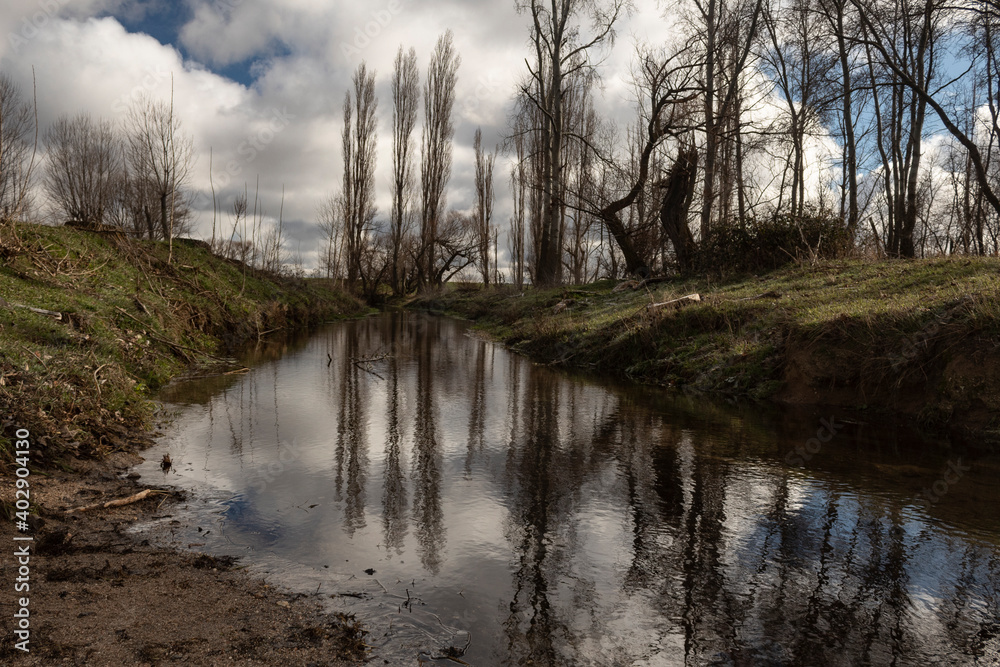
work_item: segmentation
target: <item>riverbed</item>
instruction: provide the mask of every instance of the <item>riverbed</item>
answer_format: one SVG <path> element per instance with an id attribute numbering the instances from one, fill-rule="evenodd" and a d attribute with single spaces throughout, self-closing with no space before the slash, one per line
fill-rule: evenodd
<path id="1" fill-rule="evenodd" d="M 971 446 L 938 442 L 868 415 L 782 411 L 573 375 L 532 362 L 474 334 L 464 321 L 399 311 L 337 324 L 248 353 L 249 372 L 173 384 L 162 397 L 173 421 L 138 471 L 145 480 L 192 490 L 188 507 L 171 517 L 174 543 L 220 555 L 236 555 L 274 582 L 357 617 L 369 628 L 374 664 L 415 664 L 419 654 L 457 657 L 472 665 L 723 665 L 996 664 L 1000 659 L 1000 458 Z M 174 463 L 165 473 L 158 464 L 166 452 Z"/>

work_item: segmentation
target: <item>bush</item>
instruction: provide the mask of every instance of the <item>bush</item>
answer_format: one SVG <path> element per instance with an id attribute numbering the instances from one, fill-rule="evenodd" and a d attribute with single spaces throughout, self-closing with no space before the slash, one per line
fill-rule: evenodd
<path id="1" fill-rule="evenodd" d="M 840 257 L 849 251 L 852 244 L 842 220 L 834 214 L 824 211 L 808 211 L 802 216 L 783 214 L 766 219 L 752 218 L 744 221 L 718 225 L 700 245 L 696 258 L 697 269 L 703 272 L 736 273 L 748 273 L 772 270 L 792 261 L 810 258 L 830 259 Z"/>

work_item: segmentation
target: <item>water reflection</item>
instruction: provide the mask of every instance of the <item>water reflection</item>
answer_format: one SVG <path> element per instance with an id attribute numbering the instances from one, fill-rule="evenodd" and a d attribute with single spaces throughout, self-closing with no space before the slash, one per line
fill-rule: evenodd
<path id="1" fill-rule="evenodd" d="M 816 433 L 821 415 L 760 414 L 759 408 L 732 408 L 640 389 L 614 388 L 564 376 L 468 336 L 462 323 L 427 316 L 392 314 L 331 327 L 275 358 L 262 358 L 248 376 L 174 393 L 191 397 L 164 447 L 185 463 L 170 480 L 208 483 L 231 493 L 221 529 L 227 541 L 301 565 L 292 582 L 305 590 L 375 581 L 374 599 L 353 608 L 373 624 L 378 655 L 400 662 L 453 643 L 456 632 L 472 631 L 473 641 L 465 660 L 478 665 L 733 665 L 996 664 L 1000 656 L 997 458 L 928 447 L 909 437 L 859 424 L 846 425 L 805 467 L 788 467 L 786 454 Z M 973 468 L 935 505 L 918 504 L 920 489 L 932 485 L 957 455 Z"/>

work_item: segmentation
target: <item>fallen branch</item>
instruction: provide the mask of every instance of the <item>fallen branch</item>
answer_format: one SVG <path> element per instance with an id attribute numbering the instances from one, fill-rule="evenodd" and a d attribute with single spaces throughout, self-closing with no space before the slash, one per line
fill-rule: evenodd
<path id="1" fill-rule="evenodd" d="M 650 304 L 646 306 L 647 311 L 658 309 L 667 306 L 672 305 L 678 308 L 688 303 L 701 302 L 702 300 L 699 294 L 695 293 L 678 298 L 659 303 Z"/>
<path id="2" fill-rule="evenodd" d="M 57 311 L 53 311 L 42 309 L 20 304 L 9 304 L 14 307 L 26 309 L 36 313 L 52 317 L 56 320 L 61 321 L 63 320 L 63 313 Z"/>
<path id="3" fill-rule="evenodd" d="M 155 495 L 165 495 L 170 492 L 167 491 L 151 489 L 147 489 L 125 498 L 112 500 L 101 503 L 97 503 L 67 510 L 65 514 L 85 512 L 95 509 L 104 509 L 132 504 Z"/>
<path id="4" fill-rule="evenodd" d="M 386 353 L 384 354 L 369 357 L 351 358 L 352 364 L 359 368 L 380 379 L 380 380 L 384 380 L 385 378 L 375 371 L 372 366 L 373 362 L 384 360 L 389 358 L 393 355 Z"/>
<path id="5" fill-rule="evenodd" d="M 33 352 L 23 345 L 19 343 L 17 343 L 19 347 L 29 354 L 41 364 L 45 369 L 47 373 L 49 369 L 42 356 L 40 352 Z"/>
<path id="6" fill-rule="evenodd" d="M 147 331 L 145 334 L 148 338 L 175 348 L 193 352 L 225 363 L 231 363 L 231 360 L 216 356 L 198 349 L 183 345 L 155 336 Z M 142 322 L 120 307 L 115 307 L 116 310 L 146 327 L 146 324 Z"/>

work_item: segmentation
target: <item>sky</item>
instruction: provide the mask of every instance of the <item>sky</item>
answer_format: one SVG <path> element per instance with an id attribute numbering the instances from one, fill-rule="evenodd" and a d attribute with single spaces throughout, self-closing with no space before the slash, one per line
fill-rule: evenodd
<path id="1" fill-rule="evenodd" d="M 312 266 L 318 239 L 317 208 L 337 190 L 341 175 L 342 101 L 355 68 L 363 61 L 376 70 L 379 101 L 379 149 L 376 185 L 380 217 L 387 218 L 390 201 L 391 98 L 389 82 L 397 47 L 416 48 L 422 79 L 437 37 L 450 28 L 462 59 L 456 93 L 454 163 L 447 205 L 466 211 L 472 207 L 474 167 L 473 136 L 481 126 L 486 147 L 502 143 L 515 87 L 526 71 L 528 18 L 517 13 L 515 3 L 478 0 L 376 0 L 369 4 L 339 0 L 0 0 L 0 68 L 30 94 L 34 69 L 41 131 L 60 116 L 87 112 L 96 117 L 120 120 L 131 99 L 144 92 L 168 101 L 173 84 L 176 114 L 195 143 L 195 161 L 189 185 L 195 194 L 196 238 L 212 236 L 211 182 L 222 208 L 227 208 L 246 184 L 252 198 L 259 179 L 259 198 L 267 215 L 276 218 L 284 189 L 283 217 L 289 255 L 301 251 L 305 266 Z M 598 110 L 627 124 L 636 112 L 628 73 L 636 42 L 664 43 L 672 31 L 655 0 L 637 0 L 634 13 L 619 24 L 616 45 L 603 53 Z M 496 169 L 496 223 L 506 229 L 510 209 L 507 160 L 501 156 Z"/>

